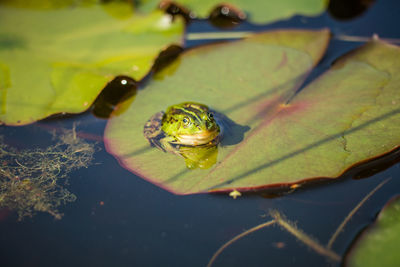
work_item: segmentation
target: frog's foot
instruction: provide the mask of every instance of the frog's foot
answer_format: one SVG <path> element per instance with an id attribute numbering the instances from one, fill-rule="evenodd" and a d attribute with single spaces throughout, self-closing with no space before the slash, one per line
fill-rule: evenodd
<path id="1" fill-rule="evenodd" d="M 180 147 L 179 145 L 173 144 L 171 143 L 177 140 L 174 139 L 176 138 L 170 137 L 165 137 L 160 140 L 160 145 L 159 147 L 165 152 L 167 152 L 180 155 L 179 151 Z"/>
<path id="2" fill-rule="evenodd" d="M 166 151 L 162 146 L 158 140 L 150 139 L 148 140 L 151 147 L 154 147 L 159 149 L 163 151 L 163 152 L 167 152 Z"/>

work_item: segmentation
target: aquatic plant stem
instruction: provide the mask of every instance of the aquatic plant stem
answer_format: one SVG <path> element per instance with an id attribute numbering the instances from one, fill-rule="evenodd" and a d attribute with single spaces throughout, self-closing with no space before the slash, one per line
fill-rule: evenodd
<path id="1" fill-rule="evenodd" d="M 327 245 L 327 249 L 331 249 L 333 244 L 336 240 L 338 236 L 343 230 L 345 226 L 350 220 L 353 216 L 369 198 L 379 189 L 392 178 L 388 178 L 379 184 L 372 190 L 358 203 L 356 207 L 354 207 L 352 211 L 349 213 L 336 230 L 335 232 L 330 239 Z"/>
<path id="2" fill-rule="evenodd" d="M 237 39 L 244 38 L 257 33 L 258 32 L 244 31 L 238 31 L 236 32 L 210 32 L 190 33 L 186 35 L 186 40 L 206 40 Z M 375 35 L 371 37 L 370 36 L 366 37 L 362 36 L 355 36 L 339 34 L 340 35 L 333 35 L 333 39 L 342 41 L 351 42 L 367 42 L 371 40 L 371 38 L 378 38 L 383 41 L 391 43 L 400 44 L 400 39 L 394 38 L 380 38 Z"/>
<path id="3" fill-rule="evenodd" d="M 186 36 L 186 40 L 205 40 L 224 39 L 237 39 L 242 38 L 255 34 L 255 32 L 247 31 L 239 31 L 237 32 L 208 32 L 192 33 L 188 33 Z"/>
<path id="4" fill-rule="evenodd" d="M 273 220 L 271 220 L 261 224 L 249 229 L 242 233 L 236 236 L 227 242 L 216 251 L 212 257 L 207 265 L 207 267 L 211 267 L 214 262 L 219 255 L 223 252 L 223 250 L 241 238 L 250 234 L 261 229 L 269 226 L 275 223 L 277 221 Z"/>
<path id="5" fill-rule="evenodd" d="M 291 234 L 293 235 L 302 242 L 315 251 L 319 254 L 322 255 L 326 256 L 335 261 L 340 261 L 341 257 L 333 251 L 327 248 L 320 244 L 315 240 L 314 240 L 295 226 L 294 224 L 290 222 L 285 220 L 281 214 L 276 210 L 272 210 L 271 212 L 270 210 L 270 215 L 274 218 L 276 222 Z"/>
<path id="6" fill-rule="evenodd" d="M 333 38 L 337 40 L 349 42 L 367 42 L 371 40 L 371 37 L 367 37 L 359 36 L 343 35 L 339 34 L 341 35 L 335 35 Z M 373 38 L 379 39 L 381 40 L 389 43 L 400 44 L 400 39 L 396 38 L 381 38 L 377 36 L 379 35 L 374 34 L 372 37 Z"/>

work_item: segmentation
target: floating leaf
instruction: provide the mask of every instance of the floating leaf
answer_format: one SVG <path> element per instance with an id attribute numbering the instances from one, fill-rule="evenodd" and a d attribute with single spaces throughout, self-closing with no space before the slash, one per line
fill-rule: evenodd
<path id="1" fill-rule="evenodd" d="M 375 40 L 337 61 L 332 68 L 286 103 L 287 97 L 303 79 L 307 72 L 319 58 L 324 50 L 328 37 L 327 31 L 315 32 L 297 31 L 278 31 L 260 35 L 241 41 L 225 44 L 211 45 L 189 51 L 166 69 L 139 94 L 126 113 L 110 121 L 105 134 L 108 151 L 115 155 L 123 166 L 144 178 L 175 193 L 184 194 L 213 191 L 244 190 L 286 185 L 320 177 L 338 177 L 348 168 L 358 163 L 384 154 L 397 148 L 400 142 L 400 95 L 398 89 L 400 82 L 400 52 L 398 47 Z M 244 140 L 234 145 L 219 147 L 217 164 L 208 170 L 188 170 L 178 157 L 149 147 L 142 133 L 143 126 L 148 118 L 171 105 L 187 101 L 195 101 L 205 104 L 227 116 L 237 124 L 251 127 L 244 135 Z M 232 132 L 233 138 L 238 133 Z"/>
<path id="2" fill-rule="evenodd" d="M 400 256 L 398 252 L 398 246 L 400 243 L 400 198 L 397 197 L 388 203 L 380 213 L 375 223 L 365 230 L 352 247 L 346 259 L 346 266 L 353 267 L 361 266 L 365 267 L 374 266 L 398 266 L 400 261 Z"/>
<path id="3" fill-rule="evenodd" d="M 87 7 L 48 9 L 36 9 L 16 8 L 0 5 L 0 122 L 12 125 L 20 125 L 27 124 L 59 112 L 78 113 L 87 109 L 95 99 L 103 87 L 117 75 L 126 75 L 140 81 L 148 72 L 159 52 L 169 44 L 180 44 L 184 26 L 182 20 L 171 21 L 171 17 L 158 11 L 145 16 L 137 15 L 110 16 L 118 3 L 111 5 L 94 5 Z"/>
<path id="4" fill-rule="evenodd" d="M 215 0 L 205 0 L 201 1 L 193 0 L 178 0 L 173 2 L 177 3 L 189 9 L 199 17 L 204 18 L 209 16 L 213 9 L 222 4 L 228 4 L 240 10 L 244 10 L 248 15 L 250 21 L 256 23 L 266 23 L 289 18 L 295 15 L 315 16 L 323 12 L 327 6 L 327 0 L 276 0 L 272 1 L 258 0 L 249 1 L 241 0 L 231 0 L 227 1 Z M 148 0 L 142 0 L 139 7 L 140 9 L 148 12 L 152 10 L 161 2 L 163 6 L 172 1 Z"/>
<path id="5" fill-rule="evenodd" d="M 282 115 L 291 111 L 304 109 L 300 104 L 285 108 L 284 104 L 293 94 L 322 56 L 328 43 L 329 37 L 329 30 L 311 31 L 282 30 L 257 35 L 241 41 L 205 46 L 188 51 L 157 75 L 144 90 L 140 91 L 127 111 L 109 121 L 105 134 L 105 141 L 109 152 L 115 155 L 123 166 L 142 177 L 171 191 L 180 194 L 196 193 L 212 190 L 228 190 L 236 188 L 258 187 L 280 182 L 294 182 L 299 180 L 298 171 L 307 177 L 309 166 L 296 166 L 290 161 L 285 166 L 279 166 L 281 174 L 272 168 L 265 168 L 264 172 L 272 169 L 273 173 L 256 172 L 258 166 L 274 162 L 284 154 L 289 154 L 313 140 L 309 133 L 294 140 L 280 131 L 268 137 L 258 140 L 270 130 L 269 125 L 274 118 L 279 121 L 291 117 Z M 213 168 L 189 170 L 182 159 L 175 155 L 151 148 L 143 135 L 143 128 L 147 120 L 156 113 L 172 105 L 189 101 L 202 103 L 231 119 L 234 123 L 251 128 L 245 134 L 245 139 L 241 142 L 243 131 L 232 131 L 222 139 L 236 140 L 218 148 L 218 162 Z M 290 168 L 297 176 L 287 177 L 283 170 Z M 315 159 L 309 158 L 308 165 Z M 313 132 L 313 128 L 304 129 Z M 252 139 L 257 140 L 253 145 Z"/>

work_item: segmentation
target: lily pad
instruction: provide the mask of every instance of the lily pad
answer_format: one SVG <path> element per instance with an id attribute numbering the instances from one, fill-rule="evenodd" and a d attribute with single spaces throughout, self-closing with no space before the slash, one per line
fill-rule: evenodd
<path id="1" fill-rule="evenodd" d="M 273 183 L 294 182 L 300 179 L 301 174 L 308 175 L 309 166 L 296 166 L 290 161 L 282 162 L 281 173 L 276 173 L 275 168 L 266 168 L 257 172 L 258 166 L 275 162 L 283 154 L 288 154 L 313 140 L 308 133 L 295 139 L 279 131 L 269 137 L 259 138 L 269 131 L 271 122 L 275 119 L 280 121 L 291 117 L 280 115 L 285 112 L 305 109 L 300 104 L 292 107 L 284 105 L 293 95 L 311 70 L 323 55 L 329 40 L 329 31 L 283 30 L 258 34 L 240 41 L 204 46 L 187 51 L 155 77 L 144 90 L 140 91 L 125 112 L 109 120 L 105 133 L 105 142 L 108 151 L 116 156 L 124 167 L 144 178 L 168 190 L 178 194 L 186 194 L 237 188 L 260 187 Z M 156 113 L 166 109 L 171 105 L 191 101 L 201 103 L 226 116 L 236 124 L 251 128 L 245 133 L 243 142 L 233 142 L 218 147 L 217 164 L 208 169 L 200 169 L 189 170 L 182 159 L 175 155 L 151 147 L 143 135 L 143 128 L 147 120 Z M 242 131 L 232 131 L 223 139 L 241 140 Z M 289 168 L 296 176 L 288 177 L 284 170 Z M 304 130 L 314 132 L 313 127 Z M 250 144 L 252 139 L 257 140 L 255 144 Z M 119 109 L 126 109 L 125 103 Z M 342 145 L 338 150 L 343 151 Z M 310 158 L 309 164 L 314 160 Z"/>
<path id="2" fill-rule="evenodd" d="M 400 255 L 398 252 L 398 246 L 400 243 L 400 198 L 397 197 L 388 202 L 380 213 L 375 223 L 365 230 L 355 243 L 346 259 L 346 266 L 353 267 L 361 266 L 365 267 L 374 266 L 381 266 L 394 267 L 399 265 L 400 259 Z"/>
<path id="3" fill-rule="evenodd" d="M 269 23 L 275 21 L 289 18 L 295 15 L 314 16 L 321 14 L 327 7 L 327 0 L 277 0 L 273 1 L 257 0 L 250 1 L 240 0 L 231 0 L 227 1 L 215 0 L 205 0 L 201 1 L 197 0 L 178 0 L 176 1 L 161 1 L 161 5 L 166 5 L 170 2 L 174 2 L 187 8 L 192 11 L 193 15 L 201 18 L 205 18 L 209 16 L 213 9 L 222 4 L 228 4 L 236 9 L 243 10 L 248 16 L 250 21 L 256 23 Z M 144 0 L 139 7 L 139 9 L 148 12 L 154 9 L 159 4 L 160 0 Z"/>
<path id="4" fill-rule="evenodd" d="M 56 113 L 66 112 L 77 113 L 85 111 L 91 104 L 106 84 L 117 75 L 127 75 L 139 81 L 147 74 L 160 51 L 170 44 L 180 44 L 184 28 L 183 20 L 172 21 L 170 16 L 158 11 L 145 16 L 140 15 L 114 16 L 112 10 L 118 9 L 118 3 L 114 3 L 112 7 L 99 5 L 81 6 L 74 8 L 43 9 L 39 8 L 18 8 L 6 5 L 0 5 L 0 122 L 11 125 L 21 125 L 30 123 Z M 129 8 L 124 2 L 121 7 Z"/>

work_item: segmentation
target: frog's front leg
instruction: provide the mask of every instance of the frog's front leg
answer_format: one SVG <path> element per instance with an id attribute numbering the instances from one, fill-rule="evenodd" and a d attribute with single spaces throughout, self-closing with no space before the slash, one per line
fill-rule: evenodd
<path id="1" fill-rule="evenodd" d="M 176 139 L 172 136 L 168 136 L 166 137 L 165 137 L 160 140 L 161 146 L 165 152 L 169 152 L 175 154 L 179 154 L 179 145 L 175 145 L 175 146 L 171 143 L 176 142 Z"/>

